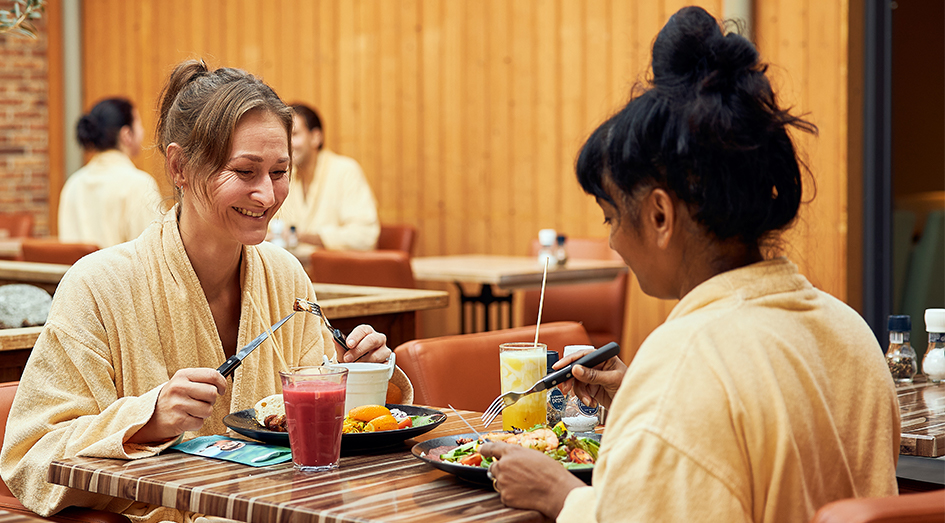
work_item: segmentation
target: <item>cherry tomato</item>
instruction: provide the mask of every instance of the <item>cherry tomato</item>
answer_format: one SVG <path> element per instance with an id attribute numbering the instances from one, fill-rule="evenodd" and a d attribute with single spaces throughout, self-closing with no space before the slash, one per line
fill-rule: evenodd
<path id="1" fill-rule="evenodd" d="M 412 427 L 412 421 L 410 417 L 406 417 L 398 423 L 398 429 L 402 429 Z"/>

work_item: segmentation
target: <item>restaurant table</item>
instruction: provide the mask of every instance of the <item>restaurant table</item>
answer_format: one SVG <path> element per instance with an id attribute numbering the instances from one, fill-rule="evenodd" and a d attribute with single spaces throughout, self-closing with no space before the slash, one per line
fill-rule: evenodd
<path id="1" fill-rule="evenodd" d="M 24 514 L 13 513 L 2 510 L 0 510 L 0 523 L 35 523 L 49 521 L 37 516 L 32 516 Z"/>
<path id="2" fill-rule="evenodd" d="M 917 375 L 913 383 L 900 383 L 896 385 L 901 417 L 901 431 L 900 454 L 897 472 L 901 489 L 904 481 L 919 482 L 940 488 L 945 487 L 945 383 L 934 384 L 921 375 Z"/>
<path id="3" fill-rule="evenodd" d="M 471 483 L 437 469 L 413 456 L 410 451 L 412 444 L 428 439 L 471 432 L 452 411 L 447 411 L 447 420 L 434 430 L 398 447 L 364 454 L 342 455 L 338 470 L 311 474 L 297 472 L 291 463 L 255 468 L 236 463 L 169 451 L 153 457 L 130 461 L 112 459 L 72 458 L 53 461 L 47 473 L 50 482 L 96 493 L 242 521 L 291 522 L 437 522 L 441 521 L 536 522 L 546 520 L 539 512 L 506 508 L 491 486 Z M 461 410 L 460 414 L 480 432 L 487 432 L 479 420 L 481 413 Z"/>
<path id="4" fill-rule="evenodd" d="M 415 279 L 422 281 L 454 283 L 459 290 L 461 300 L 460 309 L 460 321 L 462 332 L 470 332 L 466 325 L 466 304 L 472 305 L 472 324 L 476 323 L 476 305 L 482 305 L 485 312 L 483 320 L 484 330 L 490 330 L 489 308 L 494 304 L 500 309 L 503 303 L 507 304 L 507 315 L 508 327 L 512 327 L 512 293 L 498 295 L 493 288 L 505 291 L 541 287 L 544 266 L 538 262 L 536 256 L 512 256 L 473 254 L 413 258 L 411 263 Z M 587 283 L 610 281 L 629 269 L 623 262 L 614 260 L 569 259 L 565 266 L 549 265 L 547 275 L 547 285 Z M 478 294 L 467 294 L 464 290 L 462 283 L 480 284 Z"/>

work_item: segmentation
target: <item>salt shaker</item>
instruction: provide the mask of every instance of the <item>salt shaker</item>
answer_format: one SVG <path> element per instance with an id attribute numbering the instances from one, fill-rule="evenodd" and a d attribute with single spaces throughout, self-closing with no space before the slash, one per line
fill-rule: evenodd
<path id="1" fill-rule="evenodd" d="M 922 364 L 923 372 L 931 382 L 938 383 L 945 379 L 945 309 L 927 309 L 924 316 L 929 342 Z"/>
<path id="2" fill-rule="evenodd" d="M 898 383 L 910 383 L 918 370 L 917 356 L 910 344 L 911 318 L 907 315 L 893 315 L 888 317 L 889 345 L 885 357 L 893 379 Z"/>
<path id="3" fill-rule="evenodd" d="M 557 235 L 555 229 L 541 229 L 539 232 L 539 238 L 540 248 L 538 254 L 538 261 L 541 266 L 545 265 L 547 259 L 549 266 L 553 267 L 557 263 L 555 258 L 554 247 Z"/>
<path id="4" fill-rule="evenodd" d="M 592 407 L 585 405 L 572 391 L 568 393 L 562 418 L 567 429 L 571 432 L 591 432 L 598 425 L 600 411 L 599 404 Z M 564 348 L 564 357 L 567 357 L 577 351 L 588 349 L 593 350 L 595 346 L 589 345 L 569 345 Z"/>
<path id="5" fill-rule="evenodd" d="M 566 246 L 566 235 L 559 234 L 556 239 L 557 241 L 557 246 L 555 252 L 555 256 L 556 262 L 558 266 L 565 266 L 568 260 L 568 256 Z"/>

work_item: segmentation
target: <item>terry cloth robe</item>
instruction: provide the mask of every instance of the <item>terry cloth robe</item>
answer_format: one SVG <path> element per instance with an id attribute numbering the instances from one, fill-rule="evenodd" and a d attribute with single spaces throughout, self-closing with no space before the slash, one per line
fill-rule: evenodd
<path id="1" fill-rule="evenodd" d="M 729 271 L 705 281 L 681 299 L 665 322 L 644 341 L 613 400 L 591 486 L 572 490 L 557 521 L 653 521 L 788 522 L 809 521 L 817 509 L 833 499 L 897 494 L 895 471 L 899 452 L 900 416 L 895 388 L 878 342 L 863 319 L 847 305 L 812 286 L 789 260 L 777 259 Z"/>
<path id="2" fill-rule="evenodd" d="M 71 505 L 128 513 L 133 521 L 157 520 L 190 521 L 194 515 L 55 485 L 46 481 L 47 466 L 54 459 L 73 456 L 132 459 L 155 455 L 175 442 L 149 446 L 123 443 L 151 418 L 160 389 L 179 369 L 199 367 L 218 368 L 226 359 L 207 301 L 181 241 L 174 207 L 162 221 L 153 223 L 138 239 L 85 256 L 66 273 L 55 293 L 48 319 L 25 368 L 10 413 L 0 461 L 4 481 L 23 504 L 44 517 Z M 228 413 L 253 407 L 260 398 L 282 391 L 278 372 L 288 366 L 323 363 L 323 353 L 335 358 L 333 341 L 320 316 L 299 312 L 245 359 L 236 370 L 225 394 L 217 399 L 211 415 L 199 431 L 185 433 L 184 438 L 226 433 L 222 418 Z M 293 254 L 264 242 L 243 248 L 241 267 L 242 297 L 238 342 L 240 347 L 293 310 L 295 298 L 315 299 L 310 280 Z"/>
<path id="3" fill-rule="evenodd" d="M 61 193 L 58 216 L 58 239 L 63 242 L 94 244 L 102 248 L 129 241 L 139 236 L 152 221 L 160 219 L 161 196 L 155 179 L 144 171 L 138 170 L 128 156 L 117 150 L 110 150 L 97 154 L 84 166 L 68 178 Z"/>
<path id="4" fill-rule="evenodd" d="M 332 250 L 370 250 L 375 248 L 380 230 L 375 198 L 360 165 L 353 159 L 339 155 L 327 149 L 323 149 L 318 153 L 313 179 L 305 193 L 299 176 L 294 172 L 291 178 L 289 194 L 279 212 L 279 217 L 285 224 L 286 229 L 294 225 L 298 233 L 319 234 L 326 248 Z"/>

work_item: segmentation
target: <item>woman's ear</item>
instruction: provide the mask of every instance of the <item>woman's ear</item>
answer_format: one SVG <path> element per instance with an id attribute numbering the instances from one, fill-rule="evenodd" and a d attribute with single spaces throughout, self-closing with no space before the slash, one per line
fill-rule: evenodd
<path id="1" fill-rule="evenodd" d="M 184 157 L 182 148 L 177 143 L 172 143 L 167 146 L 166 155 L 170 178 L 175 187 L 179 189 L 183 188 L 186 183 L 186 178 L 184 175 L 184 166 L 186 162 Z"/>
<path id="2" fill-rule="evenodd" d="M 652 232 L 656 246 L 661 249 L 667 249 L 674 233 L 678 216 L 675 200 L 668 192 L 661 188 L 655 188 L 645 199 L 644 216 L 645 224 Z"/>
<path id="3" fill-rule="evenodd" d="M 130 125 L 125 125 L 119 130 L 118 139 L 118 144 L 119 150 L 126 152 L 134 148 L 134 131 Z"/>

